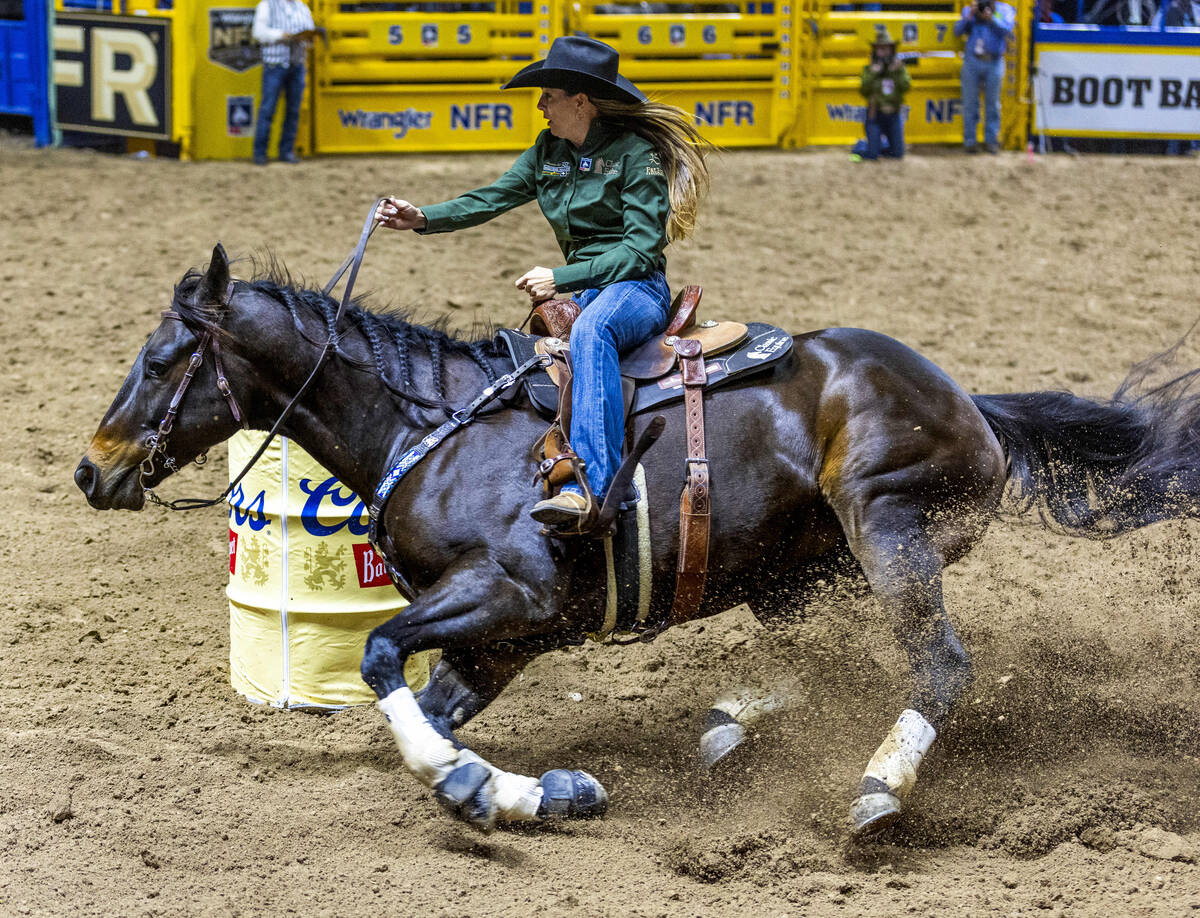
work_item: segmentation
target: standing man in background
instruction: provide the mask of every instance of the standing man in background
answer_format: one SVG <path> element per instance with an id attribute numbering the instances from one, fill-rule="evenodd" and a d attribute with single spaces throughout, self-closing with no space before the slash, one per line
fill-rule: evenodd
<path id="1" fill-rule="evenodd" d="M 253 38 L 262 45 L 262 90 L 256 125 L 253 149 L 254 164 L 266 165 L 269 136 L 277 102 L 281 91 L 285 97 L 285 110 L 278 150 L 280 162 L 299 163 L 294 147 L 304 89 L 307 48 L 315 30 L 312 14 L 303 0 L 260 0 L 255 9 L 252 31 Z"/>
<path id="2" fill-rule="evenodd" d="M 1016 14 L 1013 6 L 997 0 L 975 0 L 963 10 L 961 18 L 954 26 L 954 34 L 965 39 L 961 76 L 964 150 L 969 153 L 978 152 L 977 129 L 979 118 L 979 95 L 982 88 L 985 101 L 985 148 L 989 154 L 999 153 L 1000 92 L 1005 66 L 1004 58 L 1008 43 L 1014 36 Z"/>

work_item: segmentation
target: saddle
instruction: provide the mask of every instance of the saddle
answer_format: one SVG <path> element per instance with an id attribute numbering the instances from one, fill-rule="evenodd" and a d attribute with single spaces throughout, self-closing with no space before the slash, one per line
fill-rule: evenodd
<path id="1" fill-rule="evenodd" d="M 665 332 L 622 356 L 620 365 L 628 430 L 632 418 L 657 406 L 684 399 L 687 428 L 684 486 L 680 498 L 680 536 L 675 596 L 668 618 L 650 637 L 669 625 L 689 618 L 702 601 L 707 564 L 710 523 L 710 482 L 704 430 L 703 391 L 766 369 L 791 351 L 792 337 L 777 327 L 763 323 L 698 321 L 697 314 L 703 288 L 698 286 L 685 286 L 673 300 Z M 524 376 L 525 390 L 534 406 L 553 423 L 534 448 L 539 464 L 539 477 L 548 495 L 573 478 L 587 490 L 584 464 L 569 446 L 571 395 L 570 328 L 582 309 L 572 300 L 553 300 L 537 306 L 530 319 L 530 334 L 506 328 L 497 334 L 517 367 L 536 354 L 548 355 L 552 361 L 548 368 Z M 607 535 L 620 508 L 629 505 L 630 482 L 637 463 L 662 430 L 664 421 L 657 417 L 635 445 L 629 446 L 594 527 L 578 534 L 555 531 L 551 535 Z"/>

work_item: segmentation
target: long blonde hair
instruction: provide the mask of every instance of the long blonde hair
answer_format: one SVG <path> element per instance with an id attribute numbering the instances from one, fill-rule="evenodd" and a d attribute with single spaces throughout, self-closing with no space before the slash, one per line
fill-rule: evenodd
<path id="1" fill-rule="evenodd" d="M 673 241 L 686 238 L 694 231 L 700 204 L 708 190 L 710 180 L 706 157 L 713 146 L 702 137 L 684 111 L 674 106 L 650 101 L 630 103 L 588 96 L 600 118 L 618 124 L 649 141 L 660 157 L 669 185 L 670 213 L 667 228 L 668 238 Z"/>

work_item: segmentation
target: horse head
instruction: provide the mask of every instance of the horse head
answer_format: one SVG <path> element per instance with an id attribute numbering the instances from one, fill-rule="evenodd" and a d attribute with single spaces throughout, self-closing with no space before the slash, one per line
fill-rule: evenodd
<path id="1" fill-rule="evenodd" d="M 75 471 L 74 479 L 94 509 L 143 509 L 146 491 L 242 427 L 243 414 L 225 378 L 220 344 L 225 334 L 220 324 L 228 312 L 232 287 L 228 260 L 222 246 L 217 244 L 206 272 L 190 271 L 176 287 L 172 304 L 140 352 Z"/>

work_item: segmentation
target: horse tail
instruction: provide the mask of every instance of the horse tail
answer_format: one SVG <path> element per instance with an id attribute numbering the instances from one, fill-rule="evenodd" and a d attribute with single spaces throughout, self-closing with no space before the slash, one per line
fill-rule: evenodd
<path id="1" fill-rule="evenodd" d="M 1056 524 L 1069 534 L 1103 539 L 1163 520 L 1200 516 L 1200 392 L 1195 391 L 1200 367 L 1150 387 L 1146 381 L 1171 363 L 1183 339 L 1172 348 L 1135 366 L 1110 400 L 1094 400 L 1056 391 L 973 396 L 973 401 L 995 433 L 1006 455 L 1010 490 L 1020 513 L 1036 508 L 1047 525 Z"/>

